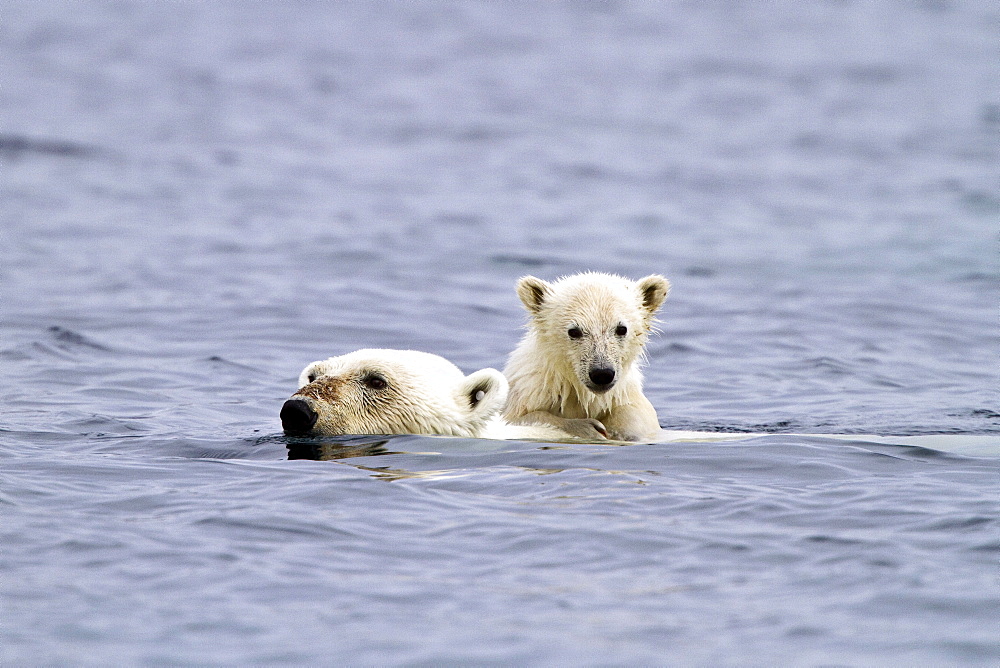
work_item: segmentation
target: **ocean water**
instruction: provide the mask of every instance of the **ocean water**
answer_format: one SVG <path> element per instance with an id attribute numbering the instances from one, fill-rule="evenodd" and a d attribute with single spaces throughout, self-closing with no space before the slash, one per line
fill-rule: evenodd
<path id="1" fill-rule="evenodd" d="M 0 665 L 513 665 L 997 665 L 1000 661 L 1000 10 L 992 2 L 954 1 L 453 3 L 326 2 L 2 2 L 0 18 Z M 583 270 L 666 275 L 674 285 L 648 353 L 645 387 L 665 429 L 732 433 L 732 439 L 619 446 L 486 441 L 412 436 L 304 440 L 283 437 L 277 414 L 307 362 L 365 347 L 412 348 L 442 354 L 467 371 L 503 365 L 524 324 L 513 284 L 525 273 L 549 279 Z"/>

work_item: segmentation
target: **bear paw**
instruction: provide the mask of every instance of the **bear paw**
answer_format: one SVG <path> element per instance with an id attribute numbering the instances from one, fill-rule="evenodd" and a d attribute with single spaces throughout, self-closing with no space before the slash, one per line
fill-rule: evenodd
<path id="1" fill-rule="evenodd" d="M 569 434 L 574 437 L 586 440 L 605 440 L 609 439 L 608 431 L 601 421 L 590 418 L 573 418 L 564 420 L 560 427 Z"/>

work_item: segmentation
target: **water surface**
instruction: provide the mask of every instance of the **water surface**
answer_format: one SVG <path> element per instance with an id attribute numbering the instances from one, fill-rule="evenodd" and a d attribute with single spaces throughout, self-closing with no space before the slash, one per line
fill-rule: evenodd
<path id="1" fill-rule="evenodd" d="M 347 3 L 28 3 L 0 3 L 0 657 L 3 665 L 438 663 L 747 665 L 997 664 L 1000 607 L 1000 420 L 997 313 L 1000 296 L 1000 13 L 986 2 L 445 4 Z M 667 275 L 675 285 L 648 353 L 647 390 L 665 429 L 747 434 L 734 440 L 668 442 L 627 446 L 498 442 L 411 436 L 304 441 L 282 437 L 277 414 L 307 362 L 364 347 L 414 348 L 444 355 L 467 371 L 502 366 L 524 323 L 513 285 L 525 273 L 549 279 L 581 270 Z"/>

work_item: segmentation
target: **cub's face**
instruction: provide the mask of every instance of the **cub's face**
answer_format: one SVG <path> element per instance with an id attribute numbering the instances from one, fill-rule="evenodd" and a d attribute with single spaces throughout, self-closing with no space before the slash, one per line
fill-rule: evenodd
<path id="1" fill-rule="evenodd" d="M 302 371 L 299 381 L 300 389 L 282 406 L 281 417 L 284 430 L 291 435 L 390 434 L 437 434 L 474 437 L 479 435 L 489 420 L 501 410 L 507 394 L 507 384 L 502 374 L 490 368 L 466 376 L 447 360 L 432 354 L 410 351 L 369 349 L 312 363 Z"/>
<path id="2" fill-rule="evenodd" d="M 619 277 L 602 274 L 579 274 L 552 284 L 530 276 L 519 281 L 518 293 L 532 317 L 530 324 L 544 352 L 556 357 L 556 364 L 564 367 L 587 389 L 597 394 L 602 394 L 614 388 L 622 376 L 635 365 L 654 326 L 654 316 L 669 292 L 669 283 L 662 277 L 653 275 L 636 282 Z"/>

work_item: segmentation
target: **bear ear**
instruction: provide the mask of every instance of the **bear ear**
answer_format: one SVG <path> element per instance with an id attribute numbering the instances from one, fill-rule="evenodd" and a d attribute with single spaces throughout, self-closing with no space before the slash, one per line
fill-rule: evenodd
<path id="1" fill-rule="evenodd" d="M 531 314 L 537 314 L 540 310 L 542 305 L 551 293 L 551 288 L 550 284 L 543 280 L 530 275 L 521 278 L 518 282 L 517 287 L 517 294 L 524 305 Z"/>
<path id="2" fill-rule="evenodd" d="M 304 368 L 299 377 L 299 387 L 300 389 L 314 381 L 317 377 L 321 375 L 319 368 L 323 362 L 313 362 Z"/>
<path id="3" fill-rule="evenodd" d="M 498 413 L 503 407 L 506 402 L 509 387 L 505 375 L 494 369 L 489 368 L 480 370 L 469 375 L 465 378 L 459 390 L 459 401 L 469 407 L 471 414 L 487 419 Z"/>
<path id="4" fill-rule="evenodd" d="M 639 280 L 637 284 L 642 305 L 650 316 L 654 314 L 660 307 L 666 298 L 670 289 L 670 282 L 662 276 L 654 274 Z"/>

